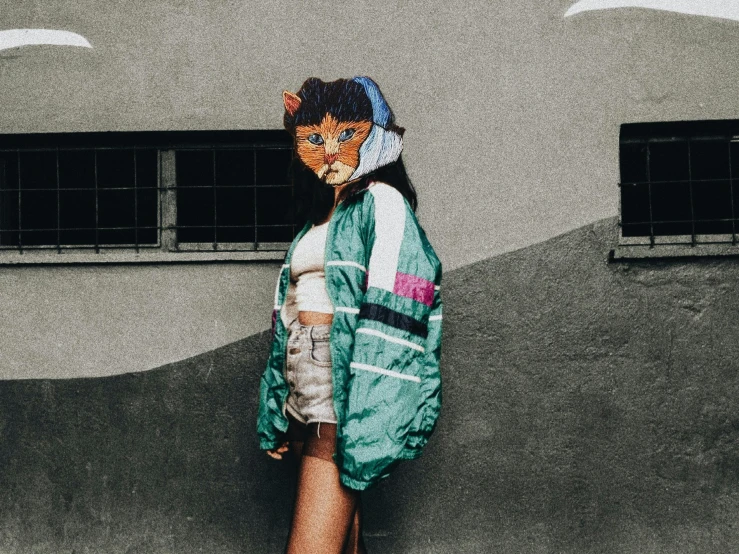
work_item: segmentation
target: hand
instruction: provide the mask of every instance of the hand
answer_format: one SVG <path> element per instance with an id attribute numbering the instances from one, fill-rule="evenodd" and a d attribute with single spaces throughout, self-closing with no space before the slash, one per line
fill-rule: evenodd
<path id="1" fill-rule="evenodd" d="M 283 454 L 288 450 L 289 446 L 289 442 L 285 442 L 278 447 L 274 449 L 267 450 L 267 454 L 271 457 L 275 459 L 280 460 L 283 458 Z"/>

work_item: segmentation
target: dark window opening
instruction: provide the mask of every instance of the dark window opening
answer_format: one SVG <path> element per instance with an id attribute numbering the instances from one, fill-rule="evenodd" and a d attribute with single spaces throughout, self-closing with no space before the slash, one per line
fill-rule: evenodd
<path id="1" fill-rule="evenodd" d="M 29 150 L 0 152 L 0 245 L 13 247 L 46 246 L 142 245 L 156 244 L 157 172 L 156 150 Z"/>
<path id="2" fill-rule="evenodd" d="M 183 243 L 235 243 L 258 242 L 290 242 L 295 234 L 293 206 L 293 188 L 288 174 L 293 151 L 289 148 L 238 149 L 181 149 L 176 151 L 177 217 L 177 241 Z"/>
<path id="3" fill-rule="evenodd" d="M 675 244 L 718 243 L 724 242 L 736 244 L 739 210 L 739 121 L 693 121 L 687 122 L 628 124 L 622 126 L 620 142 L 620 221 L 622 238 L 629 240 L 642 238 L 649 244 L 660 242 Z"/>
<path id="4" fill-rule="evenodd" d="M 266 249 L 284 250 L 300 228 L 300 222 L 295 221 L 293 187 L 289 171 L 292 158 L 292 140 L 284 131 L 197 131 L 193 132 L 88 133 L 29 135 L 0 135 L 0 249 L 21 251 L 25 249 L 110 248 L 163 248 L 167 250 L 256 250 L 267 243 Z"/>

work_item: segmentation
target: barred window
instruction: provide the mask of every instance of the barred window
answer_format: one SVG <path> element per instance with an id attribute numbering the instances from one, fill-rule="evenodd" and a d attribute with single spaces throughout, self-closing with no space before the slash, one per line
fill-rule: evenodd
<path id="1" fill-rule="evenodd" d="M 293 154 L 291 137 L 283 131 L 198 131 L 190 132 L 84 133 L 29 135 L 0 135 L 0 263 L 99 261 L 163 261 L 281 259 L 301 224 L 295 218 L 294 189 L 289 170 Z"/>
<path id="2" fill-rule="evenodd" d="M 736 252 L 739 209 L 739 121 L 691 121 L 683 122 L 622 124 L 620 142 L 620 240 L 615 255 L 619 257 L 714 255 Z"/>

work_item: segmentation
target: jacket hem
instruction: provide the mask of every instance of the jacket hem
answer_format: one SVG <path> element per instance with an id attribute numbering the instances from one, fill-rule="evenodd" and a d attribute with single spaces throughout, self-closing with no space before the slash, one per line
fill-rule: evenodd
<path id="1" fill-rule="evenodd" d="M 415 459 L 420 457 L 422 453 L 422 449 L 405 449 L 399 456 L 400 459 L 406 460 L 410 460 Z"/>
<path id="2" fill-rule="evenodd" d="M 259 444 L 259 448 L 262 450 L 270 450 L 275 448 L 281 444 L 281 441 L 278 440 L 260 439 Z"/>
<path id="3" fill-rule="evenodd" d="M 340 474 L 340 480 L 342 484 L 352 489 L 361 491 L 365 490 L 371 486 L 373 482 L 362 481 L 354 479 L 344 474 Z"/>

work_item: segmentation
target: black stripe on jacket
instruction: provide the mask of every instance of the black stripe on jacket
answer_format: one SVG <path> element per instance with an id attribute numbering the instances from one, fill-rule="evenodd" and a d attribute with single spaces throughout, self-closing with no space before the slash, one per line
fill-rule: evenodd
<path id="1" fill-rule="evenodd" d="M 401 313 L 379 304 L 370 303 L 366 303 L 361 306 L 358 318 L 377 321 L 427 339 L 428 331 L 427 325 L 405 314 Z"/>

